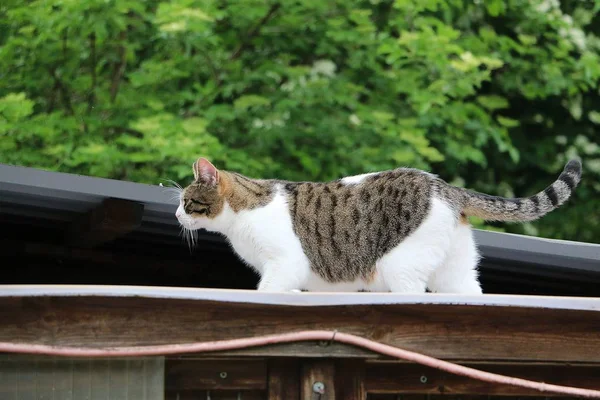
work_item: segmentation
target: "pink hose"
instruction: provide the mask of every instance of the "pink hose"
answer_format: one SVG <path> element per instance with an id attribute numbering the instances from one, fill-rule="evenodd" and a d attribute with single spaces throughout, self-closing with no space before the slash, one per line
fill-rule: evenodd
<path id="1" fill-rule="evenodd" d="M 282 343 L 309 341 L 334 341 L 364 348 L 380 354 L 409 361 L 455 374 L 486 382 L 516 386 L 546 392 L 582 397 L 600 399 L 600 391 L 548 384 L 486 372 L 441 360 L 414 352 L 397 348 L 353 335 L 329 331 L 312 330 L 290 333 L 208 342 L 203 342 L 183 344 L 159 345 L 136 347 L 120 347 L 97 349 L 89 349 L 74 347 L 64 347 L 34 344 L 0 343 L 0 352 L 11 353 L 22 353 L 76 357 L 153 356 L 173 354 L 211 352 L 240 349 Z"/>

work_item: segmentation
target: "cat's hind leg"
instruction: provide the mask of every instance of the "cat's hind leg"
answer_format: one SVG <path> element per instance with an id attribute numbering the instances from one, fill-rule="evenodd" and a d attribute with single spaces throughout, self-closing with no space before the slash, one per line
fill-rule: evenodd
<path id="1" fill-rule="evenodd" d="M 310 271 L 309 262 L 299 257 L 297 258 L 283 258 L 267 262 L 263 267 L 260 281 L 258 287 L 258 291 L 275 292 L 298 291 L 304 287 Z"/>
<path id="2" fill-rule="evenodd" d="M 464 218 L 461 218 L 452 236 L 452 242 L 450 250 L 446 259 L 443 263 L 431 276 L 428 283 L 428 287 L 431 292 L 444 293 L 477 294 L 481 294 L 482 292 L 478 279 L 477 265 L 479 261 L 480 257 L 474 240 L 472 228 Z"/>
<path id="3" fill-rule="evenodd" d="M 410 293 L 424 293 L 429 279 L 432 274 L 446 260 L 451 244 L 451 237 L 455 229 L 457 217 L 453 211 L 444 201 L 434 198 L 432 201 L 428 216 L 417 229 L 406 238 L 397 246 L 385 255 L 377 263 L 377 268 L 389 290 L 393 292 Z"/>

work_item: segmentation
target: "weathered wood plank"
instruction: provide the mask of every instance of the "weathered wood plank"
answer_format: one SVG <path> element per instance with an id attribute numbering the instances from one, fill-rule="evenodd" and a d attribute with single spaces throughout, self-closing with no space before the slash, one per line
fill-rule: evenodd
<path id="1" fill-rule="evenodd" d="M 262 360 L 225 360 L 205 359 L 201 360 L 179 359 L 167 359 L 165 367 L 165 384 L 168 391 L 232 390 L 265 390 L 267 386 L 267 375 L 266 362 Z"/>
<path id="2" fill-rule="evenodd" d="M 299 361 L 291 358 L 285 359 L 280 359 L 277 358 L 268 360 L 268 400 L 300 400 L 300 366 Z"/>
<path id="3" fill-rule="evenodd" d="M 540 392 L 529 389 L 506 385 L 493 384 L 447 373 L 439 370 L 412 364 L 404 364 L 381 362 L 367 362 L 365 385 L 368 393 L 383 393 L 442 395 L 484 395 L 507 396 L 539 396 Z M 469 366 L 490 372 L 517 377 L 530 380 L 554 384 L 600 390 L 600 366 L 535 365 L 492 365 L 478 364 Z M 545 397 L 559 396 L 544 393 Z"/>
<path id="4" fill-rule="evenodd" d="M 381 342 L 445 359 L 467 361 L 519 361 L 600 363 L 600 312 L 579 310 L 498 306 L 445 305 L 425 304 L 394 304 L 321 306 L 288 306 L 181 299 L 130 297 L 83 297 L 0 297 L 0 341 L 90 347 L 148 345 L 219 340 L 313 329 L 336 330 L 357 335 Z M 280 353 L 265 351 L 264 355 L 302 357 L 295 348 L 288 350 L 282 346 Z M 357 354 L 348 346 L 348 355 Z"/>
<path id="5" fill-rule="evenodd" d="M 335 365 L 333 360 L 306 360 L 302 362 L 302 374 L 300 387 L 302 400 L 336 400 L 335 377 Z M 319 385 L 318 389 L 314 386 Z"/>
<path id="6" fill-rule="evenodd" d="M 230 357 L 267 357 L 271 356 L 275 357 L 288 356 L 307 358 L 348 358 L 371 359 L 379 359 L 379 355 L 368 350 L 341 343 L 317 342 L 309 341 L 311 342 L 303 342 L 284 344 L 277 344 L 266 346 L 235 350 L 231 350 L 219 352 L 219 356 Z"/>
<path id="7" fill-rule="evenodd" d="M 335 366 L 335 374 L 336 396 L 338 400 L 366 400 L 367 393 L 365 389 L 365 362 L 362 360 L 337 360 Z"/>
<path id="8" fill-rule="evenodd" d="M 170 391 L 166 392 L 165 397 L 166 400 L 265 400 L 265 396 L 264 392 L 258 391 L 236 391 L 219 390 L 215 391 Z"/>

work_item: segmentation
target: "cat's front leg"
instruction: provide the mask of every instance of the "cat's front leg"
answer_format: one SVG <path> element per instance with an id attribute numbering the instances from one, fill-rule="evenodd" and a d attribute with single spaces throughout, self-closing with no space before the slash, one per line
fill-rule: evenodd
<path id="1" fill-rule="evenodd" d="M 278 262 L 274 261 L 270 261 L 263 266 L 261 277 L 257 290 L 259 291 L 274 292 L 300 291 L 306 279 L 307 273 L 307 268 L 303 268 L 302 263 L 294 263 L 287 261 Z"/>

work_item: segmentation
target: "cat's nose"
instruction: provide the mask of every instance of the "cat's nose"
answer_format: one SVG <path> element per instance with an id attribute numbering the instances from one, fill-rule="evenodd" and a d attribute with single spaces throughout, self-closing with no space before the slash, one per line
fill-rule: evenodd
<path id="1" fill-rule="evenodd" d="M 179 211 L 178 210 L 175 214 L 176 218 L 180 218 L 181 216 L 181 212 Z"/>

